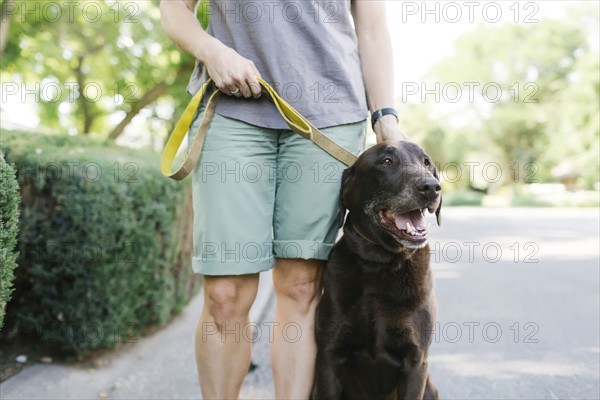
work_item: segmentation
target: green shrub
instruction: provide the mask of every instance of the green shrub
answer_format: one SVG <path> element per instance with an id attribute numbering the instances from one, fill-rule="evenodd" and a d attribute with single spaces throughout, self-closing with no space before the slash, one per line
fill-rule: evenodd
<path id="1" fill-rule="evenodd" d="M 534 196 L 530 196 L 523 194 L 517 191 L 512 197 L 510 205 L 514 207 L 550 207 L 553 205 L 545 201 L 538 199 Z"/>
<path id="2" fill-rule="evenodd" d="M 191 192 L 189 184 L 172 181 L 160 175 L 158 157 L 155 153 L 129 149 L 85 137 L 55 136 L 3 132 L 3 146 L 7 159 L 16 165 L 22 200 L 22 212 L 18 246 L 20 253 L 13 297 L 7 308 L 7 322 L 15 323 L 20 332 L 31 332 L 43 340 L 80 356 L 95 348 L 112 346 L 120 342 L 133 340 L 145 328 L 164 324 L 171 316 L 180 311 L 199 286 L 191 268 Z"/>
<path id="3" fill-rule="evenodd" d="M 13 272 L 16 266 L 17 253 L 14 251 L 17 239 L 19 212 L 18 207 L 20 198 L 17 181 L 15 175 L 15 170 L 5 162 L 4 155 L 0 151 L 0 330 L 3 325 L 6 304 L 8 301 L 12 292 L 12 282 L 14 277 Z"/>
<path id="4" fill-rule="evenodd" d="M 443 204 L 446 206 L 481 206 L 484 194 L 480 192 L 461 190 L 457 190 L 459 191 L 455 191 L 443 194 Z"/>

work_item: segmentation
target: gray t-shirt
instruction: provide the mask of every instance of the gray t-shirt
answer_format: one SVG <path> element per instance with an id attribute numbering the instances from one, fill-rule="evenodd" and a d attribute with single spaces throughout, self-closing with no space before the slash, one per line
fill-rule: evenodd
<path id="1" fill-rule="evenodd" d="M 202 0 L 201 6 L 211 16 L 207 32 L 255 63 L 263 79 L 272 85 L 279 94 L 318 128 L 357 122 L 367 118 L 368 112 L 355 31 L 350 12 L 350 0 L 209 0 Z M 215 113 L 262 127 L 278 129 L 288 128 L 273 104 L 264 97 L 257 100 L 221 95 Z M 202 65 L 198 62 L 187 87 L 190 94 L 196 93 L 205 81 L 207 74 Z"/>

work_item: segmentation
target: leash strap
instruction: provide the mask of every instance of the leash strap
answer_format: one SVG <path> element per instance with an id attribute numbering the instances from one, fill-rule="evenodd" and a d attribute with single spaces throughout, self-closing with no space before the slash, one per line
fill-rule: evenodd
<path id="1" fill-rule="evenodd" d="M 190 127 L 193 119 L 202 99 L 213 82 L 210 78 L 193 97 L 177 123 L 166 144 L 161 159 L 161 171 L 163 175 L 178 181 L 183 179 L 191 173 L 201 153 L 208 128 L 213 117 L 219 91 L 218 89 L 210 94 L 202 120 L 193 139 L 190 149 L 183 163 L 176 171 L 172 171 L 174 158 Z M 304 138 L 312 141 L 336 159 L 348 166 L 352 165 L 357 157 L 326 136 L 288 103 L 280 97 L 270 85 L 260 77 L 259 82 L 263 88 L 263 92 L 275 105 L 278 111 L 290 129 Z"/>

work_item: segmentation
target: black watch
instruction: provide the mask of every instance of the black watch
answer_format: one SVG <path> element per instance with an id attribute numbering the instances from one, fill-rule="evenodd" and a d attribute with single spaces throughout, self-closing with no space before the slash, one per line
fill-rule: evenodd
<path id="1" fill-rule="evenodd" d="M 396 109 L 392 108 L 384 108 L 374 111 L 371 115 L 371 122 L 373 130 L 378 119 L 386 115 L 390 115 L 390 114 L 395 116 L 397 121 L 399 121 L 398 112 Z"/>

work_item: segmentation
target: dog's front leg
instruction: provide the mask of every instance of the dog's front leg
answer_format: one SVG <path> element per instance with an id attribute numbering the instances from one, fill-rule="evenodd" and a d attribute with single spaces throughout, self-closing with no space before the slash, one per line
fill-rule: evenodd
<path id="1" fill-rule="evenodd" d="M 427 363 L 423 363 L 415 366 L 409 373 L 407 378 L 408 382 L 407 388 L 404 396 L 404 400 L 422 400 L 424 396 L 425 389 L 428 375 Z"/>
<path id="2" fill-rule="evenodd" d="M 337 367 L 339 364 L 334 361 L 335 354 L 329 349 L 326 349 L 317 351 L 315 374 L 314 384 L 311 396 L 311 400 L 333 400 L 340 399 L 342 389 L 338 374 Z"/>
<path id="3" fill-rule="evenodd" d="M 426 385 L 424 393 L 423 400 L 439 400 L 439 393 L 429 374 L 428 375 Z"/>

